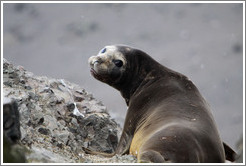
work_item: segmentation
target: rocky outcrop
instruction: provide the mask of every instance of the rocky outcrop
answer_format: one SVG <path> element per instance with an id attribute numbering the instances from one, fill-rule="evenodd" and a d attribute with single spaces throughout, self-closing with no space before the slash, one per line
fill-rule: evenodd
<path id="1" fill-rule="evenodd" d="M 62 79 L 56 79 L 36 76 L 32 73 L 27 71 L 21 66 L 16 67 L 7 61 L 3 59 L 3 95 L 10 101 L 6 103 L 15 103 L 19 113 L 19 128 L 20 134 L 19 139 L 19 145 L 23 147 L 25 156 L 27 162 L 56 162 L 60 163 L 65 162 L 73 163 L 78 162 L 136 162 L 136 158 L 130 155 L 120 156 L 115 156 L 112 158 L 107 158 L 85 154 L 82 147 L 88 148 L 93 150 L 111 153 L 115 150 L 121 130 L 119 126 L 109 115 L 105 106 L 85 90 L 74 84 Z"/>

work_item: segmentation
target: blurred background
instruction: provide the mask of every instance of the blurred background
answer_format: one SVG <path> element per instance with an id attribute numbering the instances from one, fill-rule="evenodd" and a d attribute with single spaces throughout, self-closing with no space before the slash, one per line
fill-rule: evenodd
<path id="1" fill-rule="evenodd" d="M 127 107 L 119 92 L 105 84 L 94 79 L 90 74 L 87 61 L 90 56 L 95 55 L 106 45 L 117 44 L 123 44 L 138 48 L 148 53 L 155 59 L 165 66 L 181 73 L 190 78 L 198 88 L 210 105 L 220 133 L 223 140 L 236 150 L 236 143 L 242 135 L 243 131 L 243 4 L 232 3 L 224 4 L 201 4 L 197 3 L 175 4 L 164 3 L 160 4 L 118 4 L 114 3 L 86 4 L 81 3 L 71 4 L 62 4 L 28 3 L 10 4 L 4 3 L 3 8 L 3 57 L 14 64 L 23 66 L 27 70 L 32 72 L 36 75 L 43 75 L 60 79 L 65 79 L 81 86 L 106 105 L 111 115 L 119 123 L 123 125 Z"/>

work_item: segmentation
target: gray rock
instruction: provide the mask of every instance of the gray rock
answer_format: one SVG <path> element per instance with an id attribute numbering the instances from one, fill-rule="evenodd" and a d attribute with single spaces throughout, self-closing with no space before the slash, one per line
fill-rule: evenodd
<path id="1" fill-rule="evenodd" d="M 18 142 L 21 138 L 20 121 L 19 117 L 19 113 L 17 103 L 16 101 L 8 98 L 4 98 L 3 101 L 3 162 L 6 163 L 21 163 L 26 162 L 25 151 L 25 150 L 22 146 L 18 145 Z"/>
<path id="2" fill-rule="evenodd" d="M 19 119 L 21 136 L 20 141 L 21 145 L 28 149 L 29 153 L 26 156 L 28 162 L 86 162 L 121 162 L 123 161 L 134 162 L 131 157 L 128 159 L 120 156 L 110 159 L 102 158 L 100 159 L 96 156 L 92 156 L 84 153 L 82 146 L 93 150 L 111 153 L 114 151 L 118 142 L 118 134 L 121 130 L 118 124 L 111 118 L 102 102 L 98 101 L 90 94 L 80 87 L 65 80 L 54 79 L 45 77 L 38 77 L 27 71 L 22 66 L 16 67 L 4 60 L 3 67 L 3 84 L 4 96 L 15 99 L 20 115 Z M 77 113 L 73 114 L 75 109 L 77 109 Z"/>
<path id="3" fill-rule="evenodd" d="M 4 134 L 3 141 L 3 162 L 6 163 L 25 163 L 26 161 L 25 152 L 26 154 L 26 149 L 24 147 L 17 144 L 14 144 L 14 146 Z"/>

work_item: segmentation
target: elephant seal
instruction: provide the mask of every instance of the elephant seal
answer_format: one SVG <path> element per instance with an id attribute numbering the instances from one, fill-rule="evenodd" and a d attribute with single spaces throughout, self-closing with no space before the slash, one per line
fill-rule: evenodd
<path id="1" fill-rule="evenodd" d="M 225 158 L 229 158 L 234 155 L 234 151 L 222 142 L 217 129 L 212 115 L 209 106 L 196 87 L 186 76 L 165 67 L 153 59 L 143 51 L 126 46 L 116 45 L 104 47 L 97 55 L 89 58 L 89 64 L 91 69 L 91 73 L 96 79 L 109 85 L 120 91 L 125 100 L 128 107 L 122 134 L 117 147 L 114 153 L 110 154 L 99 152 L 95 152 L 85 149 L 86 153 L 97 154 L 109 157 L 118 154 L 131 154 L 137 157 L 138 162 L 180 162 L 184 163 L 189 162 L 201 162 L 214 163 L 225 162 Z M 229 151 L 228 156 L 225 152 Z"/>

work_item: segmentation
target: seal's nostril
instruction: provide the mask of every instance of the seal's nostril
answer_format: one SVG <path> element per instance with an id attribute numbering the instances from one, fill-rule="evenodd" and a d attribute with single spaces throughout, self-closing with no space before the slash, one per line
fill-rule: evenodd
<path id="1" fill-rule="evenodd" d="M 101 52 L 101 53 L 105 53 L 106 52 L 106 48 L 104 48 Z"/>
<path id="2" fill-rule="evenodd" d="M 94 61 L 90 64 L 92 65 L 95 66 L 93 65 L 97 65 L 101 64 L 102 61 L 99 59 Z"/>

